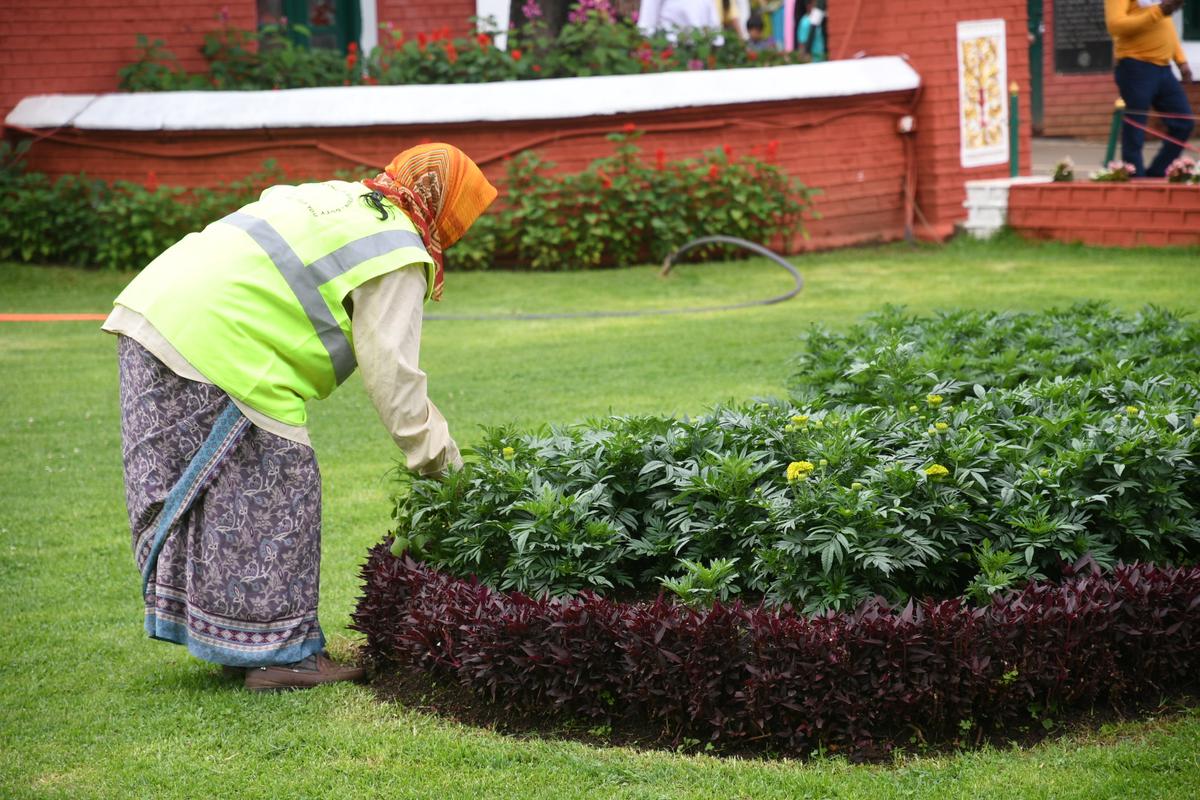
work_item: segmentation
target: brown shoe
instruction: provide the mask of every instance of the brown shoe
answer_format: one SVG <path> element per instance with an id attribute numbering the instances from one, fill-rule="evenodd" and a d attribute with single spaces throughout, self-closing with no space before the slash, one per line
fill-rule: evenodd
<path id="1" fill-rule="evenodd" d="M 245 674 L 244 685 L 247 689 L 254 691 L 281 690 L 310 688 L 321 684 L 342 681 L 360 681 L 365 673 L 362 667 L 340 665 L 333 661 L 322 651 L 299 662 L 248 669 Z"/>

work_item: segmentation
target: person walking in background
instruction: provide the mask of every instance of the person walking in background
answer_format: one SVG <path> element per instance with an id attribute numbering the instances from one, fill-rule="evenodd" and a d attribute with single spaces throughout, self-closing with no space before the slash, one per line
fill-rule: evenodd
<path id="1" fill-rule="evenodd" d="M 1183 6 L 1183 0 L 1105 0 L 1105 23 L 1114 43 L 1115 81 L 1126 107 L 1125 119 L 1146 126 L 1148 111 L 1153 110 L 1169 116 L 1164 117 L 1165 134 L 1176 142 L 1164 140 L 1161 148 L 1148 167 L 1144 166 L 1142 152 L 1146 133 L 1135 125 L 1125 124 L 1122 133 L 1121 158 L 1134 166 L 1138 177 L 1163 177 L 1168 166 L 1181 154 L 1183 146 L 1194 127 L 1190 105 L 1181 84 L 1170 68 L 1172 60 L 1178 65 L 1183 81 L 1191 82 L 1193 78 L 1171 16 Z"/>
<path id="2" fill-rule="evenodd" d="M 826 38 L 825 34 L 826 28 L 825 22 L 826 14 L 823 0 L 809 0 L 797 28 L 796 43 L 796 50 L 802 54 L 807 55 L 812 62 L 821 62 L 827 60 Z"/>
<path id="3" fill-rule="evenodd" d="M 648 35 L 658 31 L 664 31 L 672 35 L 680 31 L 700 29 L 717 30 L 722 29 L 722 20 L 719 11 L 719 0 L 643 0 L 638 19 L 638 27 Z"/>
<path id="4" fill-rule="evenodd" d="M 443 417 L 429 400 L 418 358 L 424 300 L 441 298 L 443 249 L 459 239 L 497 195 L 476 164 L 454 146 L 434 143 L 405 150 L 373 180 L 270 187 L 259 200 L 180 240 L 150 263 L 119 295 L 102 329 L 117 336 L 126 503 L 145 607 L 144 627 L 150 637 L 187 646 L 190 654 L 244 674 L 244 685 L 251 690 L 298 688 L 362 677 L 361 668 L 338 665 L 327 657 L 318 617 L 322 484 L 306 427 L 306 401 L 325 398 L 359 366 L 367 393 L 414 473 L 439 476 L 463 463 Z"/>

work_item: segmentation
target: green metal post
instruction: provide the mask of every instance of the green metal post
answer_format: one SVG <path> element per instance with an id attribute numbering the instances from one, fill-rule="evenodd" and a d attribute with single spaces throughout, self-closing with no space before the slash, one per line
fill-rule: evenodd
<path id="1" fill-rule="evenodd" d="M 1019 173 L 1019 152 L 1020 130 L 1018 95 L 1019 89 L 1018 85 L 1015 81 L 1010 84 L 1009 90 L 1010 94 L 1009 112 L 1010 153 L 1010 177 L 1016 177 Z"/>
<path id="2" fill-rule="evenodd" d="M 1125 102 L 1119 98 L 1115 101 L 1110 134 L 1102 166 L 1106 165 L 1113 160 L 1115 156 L 1117 143 L 1120 137 L 1123 125 L 1123 119 L 1125 111 Z"/>

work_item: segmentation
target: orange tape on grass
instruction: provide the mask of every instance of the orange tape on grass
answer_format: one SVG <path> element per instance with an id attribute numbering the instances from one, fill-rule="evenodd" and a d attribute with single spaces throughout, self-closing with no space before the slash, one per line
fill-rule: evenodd
<path id="1" fill-rule="evenodd" d="M 108 315 L 100 314 L 76 313 L 0 313 L 0 322 L 56 322 L 79 321 L 104 321 Z"/>

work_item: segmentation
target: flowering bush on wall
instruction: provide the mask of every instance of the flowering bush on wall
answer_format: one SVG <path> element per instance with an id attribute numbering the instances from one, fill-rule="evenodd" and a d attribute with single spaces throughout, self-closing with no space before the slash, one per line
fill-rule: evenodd
<path id="1" fill-rule="evenodd" d="M 1090 173 L 1089 179 L 1094 182 L 1128 182 L 1136 175 L 1136 169 L 1132 164 L 1116 159 L 1108 162 L 1103 168 Z"/>
<path id="2" fill-rule="evenodd" d="M 643 132 L 630 125 L 608 137 L 615 145 L 614 155 L 598 159 L 578 174 L 545 174 L 549 165 L 528 150 L 509 162 L 504 206 L 484 216 L 448 254 L 456 268 L 478 269 L 496 265 L 542 270 L 574 269 L 656 262 L 694 237 L 721 233 L 767 244 L 780 235 L 786 239 L 802 230 L 802 214 L 808 209 L 811 192 L 775 164 L 779 143 L 771 141 L 760 152 L 737 155 L 731 147 L 716 148 L 697 159 L 668 160 L 664 151 L 658 149 L 648 164 L 637 142 Z"/>
<path id="3" fill-rule="evenodd" d="M 1168 182 L 1178 184 L 1200 184 L 1200 166 L 1193 159 L 1186 157 L 1179 157 L 1168 166 L 1165 174 Z"/>
<path id="4" fill-rule="evenodd" d="M 1056 162 L 1052 175 L 1052 182 L 1072 182 L 1075 176 L 1073 160 L 1068 156 Z"/>
<path id="5" fill-rule="evenodd" d="M 536 3 L 527 3 L 524 10 L 529 24 L 509 32 L 506 50 L 494 47 L 494 33 L 486 22 L 480 22 L 475 35 L 454 37 L 449 28 L 412 35 L 387 23 L 381 25 L 380 44 L 369 53 L 359 53 L 353 43 L 345 54 L 295 43 L 308 37 L 307 27 L 286 23 L 269 25 L 252 32 L 227 26 L 206 35 L 202 52 L 209 65 L 207 74 L 187 74 L 161 41 L 138 36 L 139 59 L 119 72 L 121 88 L 126 91 L 158 91 L 192 89 L 264 89 L 338 85 L 459 83 L 781 65 L 802 60 L 797 54 L 773 50 L 752 50 L 736 36 L 714 31 L 689 31 L 670 36 L 662 32 L 648 37 L 629 19 L 617 19 L 606 2 L 580 2 L 561 31 L 555 36 L 546 25 Z"/>

